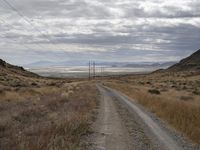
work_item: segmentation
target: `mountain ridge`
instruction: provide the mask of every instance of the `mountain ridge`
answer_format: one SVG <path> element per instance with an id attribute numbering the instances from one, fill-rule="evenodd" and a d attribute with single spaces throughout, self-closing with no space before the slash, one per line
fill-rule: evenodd
<path id="1" fill-rule="evenodd" d="M 1 59 L 0 60 L 0 74 L 4 74 L 5 75 L 10 74 L 23 76 L 28 77 L 38 77 L 40 76 L 36 74 L 28 71 L 23 68 L 23 67 L 12 65 Z"/>
<path id="2" fill-rule="evenodd" d="M 145 67 L 157 67 L 166 68 L 178 62 L 173 61 L 167 62 L 134 62 L 104 62 L 96 61 L 96 66 L 100 66 L 117 67 L 123 67 L 138 68 Z M 39 62 L 30 63 L 32 64 L 25 65 L 25 67 L 30 68 L 40 68 L 57 67 L 64 67 L 81 66 L 88 66 L 88 62 L 86 61 L 82 62 L 66 61 L 60 62 L 42 61 L 37 61 Z"/>
<path id="3" fill-rule="evenodd" d="M 179 71 L 200 71 L 200 49 L 198 50 L 189 56 L 183 59 L 178 63 L 174 65 L 173 65 L 166 70 L 169 71 L 176 71 L 174 72 Z"/>

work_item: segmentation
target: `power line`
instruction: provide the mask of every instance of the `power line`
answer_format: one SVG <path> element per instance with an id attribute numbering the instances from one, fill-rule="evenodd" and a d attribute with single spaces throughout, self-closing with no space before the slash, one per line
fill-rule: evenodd
<path id="1" fill-rule="evenodd" d="M 6 22 L 5 19 L 2 18 L 0 18 L 1 21 L 6 24 L 12 26 L 13 25 Z M 44 47 L 43 46 L 41 46 L 41 44 L 36 44 L 39 48 L 44 49 Z M 17 40 L 14 41 L 19 42 Z M 0 3 L 3 6 L 2 4 L 4 3 Z M 9 6 L 9 7 L 11 7 Z M 5 4 L 5 3 L 4 4 Z M 7 3 L 6 3 L 7 4 Z M 30 49 L 30 48 L 29 49 Z"/>
<path id="2" fill-rule="evenodd" d="M 29 50 L 35 50 L 33 48 L 24 44 L 25 43 L 20 43 L 22 47 L 23 46 L 25 48 Z M 6 19 L 4 18 L 0 18 L 0 21 L 5 24 L 11 26 L 13 25 L 11 24 L 10 24 L 4 20 Z M 44 48 L 39 45 L 40 44 L 35 43 L 33 44 L 38 46 L 38 47 L 43 49 Z M 13 39 L 8 39 L 14 41 L 18 43 L 20 42 L 18 41 L 17 40 L 12 38 Z M 2 3 L 0 3 L 1 6 L 3 7 L 6 6 Z"/>
<path id="3" fill-rule="evenodd" d="M 42 32 L 40 31 L 42 30 L 39 30 L 27 17 L 26 18 L 24 14 L 19 11 L 18 10 L 18 9 L 13 6 L 10 2 L 6 0 L 1 0 L 5 3 L 14 11 L 27 23 L 30 25 L 38 32 L 49 41 L 49 43 L 53 44 L 51 45 L 55 45 L 58 44 L 54 42 L 49 39 L 48 35 L 47 35 Z"/>
<path id="4" fill-rule="evenodd" d="M 32 48 L 26 45 L 21 43 L 23 45 L 20 45 L 27 49 L 34 50 Z M 1 18 L 0 17 L 0 21 L 3 23 L 8 24 Z M 17 40 L 13 39 L 12 38 L 13 41 L 18 42 Z M 36 43 L 36 45 L 37 45 L 37 44 Z"/>

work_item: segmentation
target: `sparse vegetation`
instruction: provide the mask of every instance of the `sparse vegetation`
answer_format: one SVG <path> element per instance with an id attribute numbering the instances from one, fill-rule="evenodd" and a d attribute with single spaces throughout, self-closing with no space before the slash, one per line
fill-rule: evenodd
<path id="1" fill-rule="evenodd" d="M 84 79 L 57 79 L 43 78 L 26 71 L 22 68 L 10 65 L 2 62 L 0 69 L 0 149 L 9 150 L 14 148 L 17 150 L 25 149 L 32 150 L 43 150 L 56 149 L 78 150 L 87 149 L 87 145 L 82 138 L 90 133 L 90 124 L 93 118 L 92 113 L 97 105 L 98 93 L 94 83 L 84 82 Z M 117 77 L 104 77 L 105 84 L 121 91 L 132 98 L 152 112 L 183 133 L 193 141 L 200 145 L 200 76 L 198 72 L 166 72 L 164 73 L 155 73 L 147 75 L 133 75 Z"/>
<path id="2" fill-rule="evenodd" d="M 25 88 L 24 86 L 14 87 L 9 85 L 1 87 L 0 98 L 0 149 L 7 150 L 15 148 L 17 150 L 25 149 L 32 150 L 43 150 L 56 149 L 61 150 L 65 149 L 69 150 L 86 149 L 87 145 L 84 143 L 83 136 L 88 134 L 90 131 L 89 125 L 93 117 L 92 112 L 97 105 L 98 92 L 94 85 L 89 83 L 66 83 L 68 82 L 50 79 L 42 79 L 31 81 L 35 79 L 26 79 L 29 86 Z M 37 85 L 42 85 L 41 87 Z"/>
<path id="3" fill-rule="evenodd" d="M 166 73 L 146 75 L 141 75 L 125 77 L 118 77 L 113 80 L 109 80 L 106 82 L 104 84 L 120 91 L 131 97 L 139 103 L 168 123 L 184 134 L 190 139 L 194 142 L 200 145 L 200 102 L 200 98 L 198 94 L 200 85 L 199 84 L 200 78 L 199 74 L 194 73 L 191 75 L 188 71 L 189 76 L 187 73 L 176 73 L 170 74 Z M 126 79 L 129 82 L 121 82 Z M 171 88 L 172 85 L 176 85 L 175 87 Z M 139 83 L 147 83 L 143 85 Z M 149 81 L 151 81 L 151 84 L 148 84 Z M 182 88 L 185 86 L 186 88 Z M 162 91 L 161 93 L 158 91 Z"/>

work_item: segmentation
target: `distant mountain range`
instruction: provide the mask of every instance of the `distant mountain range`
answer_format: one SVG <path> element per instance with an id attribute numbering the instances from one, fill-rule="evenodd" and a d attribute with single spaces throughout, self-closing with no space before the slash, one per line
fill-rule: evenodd
<path id="1" fill-rule="evenodd" d="M 96 62 L 96 66 L 116 67 L 121 67 L 138 68 L 146 68 L 150 67 L 155 68 L 166 68 L 178 62 L 162 62 L 158 63 L 148 62 L 137 62 L 139 63 L 133 62 Z M 88 66 L 88 64 L 87 62 L 79 61 L 70 61 L 58 62 L 44 61 L 40 61 L 38 62 L 32 63 L 28 65 L 25 65 L 25 67 L 30 68 L 37 68 L 54 67 L 65 67 L 82 66 Z"/>
<path id="2" fill-rule="evenodd" d="M 159 70 L 162 71 L 200 71 L 200 50 L 198 50 L 190 56 L 184 59 L 179 62 L 178 63 L 173 61 L 167 62 L 160 62 L 156 63 L 152 62 L 137 62 L 139 63 L 133 62 L 103 62 L 97 61 L 96 64 L 98 66 L 113 67 L 119 67 L 138 68 L 149 68 L 162 69 L 166 69 L 164 70 Z M 30 68 L 37 68 L 56 67 L 64 67 L 83 66 L 88 66 L 88 62 L 80 61 L 67 61 L 59 62 L 43 61 L 39 61 L 25 66 L 25 67 Z M 1 59 L 1 64 L 2 66 L 3 62 Z"/>
<path id="3" fill-rule="evenodd" d="M 161 63 L 144 63 L 138 64 L 140 63 L 136 64 L 128 64 L 123 67 L 131 67 L 138 68 L 136 67 L 141 68 L 151 67 L 160 68 L 166 68 L 170 66 L 175 64 L 177 62 L 165 62 Z"/>
<path id="4" fill-rule="evenodd" d="M 65 61 L 61 62 L 45 61 L 37 61 L 39 62 L 35 62 L 27 65 L 24 65 L 24 67 L 29 68 L 38 68 L 53 67 L 60 67 L 75 66 L 86 66 L 87 64 L 86 62 L 78 61 Z"/>
<path id="5" fill-rule="evenodd" d="M 101 63 L 97 63 L 97 65 L 105 66 L 116 67 L 124 67 L 135 68 L 139 68 L 154 67 L 158 67 L 165 68 L 170 66 L 178 62 L 161 62 L 157 63 L 151 62 L 103 62 Z"/>
<path id="6" fill-rule="evenodd" d="M 170 71 L 174 72 L 179 71 L 200 71 L 200 50 L 198 50 L 190 56 L 182 60 L 178 63 L 174 62 L 164 62 L 160 63 L 144 62 L 140 63 L 120 62 L 97 62 L 96 65 L 99 66 L 117 67 L 121 67 L 146 68 L 154 68 L 161 69 L 154 72 L 163 72 Z M 35 74 L 25 70 L 23 67 L 12 65 L 0 59 L 0 76 L 11 75 L 16 75 L 16 76 L 20 75 L 30 77 L 37 77 L 39 76 Z M 38 67 L 42 68 L 43 67 L 58 67 L 77 66 L 85 66 L 89 65 L 85 62 L 73 62 L 75 61 L 59 62 L 42 61 L 34 63 L 33 63 L 26 66 L 27 67 L 37 68 Z"/>

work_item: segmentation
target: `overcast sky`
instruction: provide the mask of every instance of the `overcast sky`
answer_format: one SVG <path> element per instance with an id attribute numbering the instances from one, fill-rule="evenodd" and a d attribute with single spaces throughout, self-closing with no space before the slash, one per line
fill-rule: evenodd
<path id="1" fill-rule="evenodd" d="M 192 53 L 200 48 L 200 0 L 7 0 L 13 7 L 17 9 L 21 16 L 9 7 L 4 0 L 0 0 L 0 58 L 15 64 L 26 64 L 38 61 L 43 61 L 47 60 L 56 61 L 81 60 L 124 61 L 136 62 L 141 61 L 171 61 L 178 60 Z"/>

